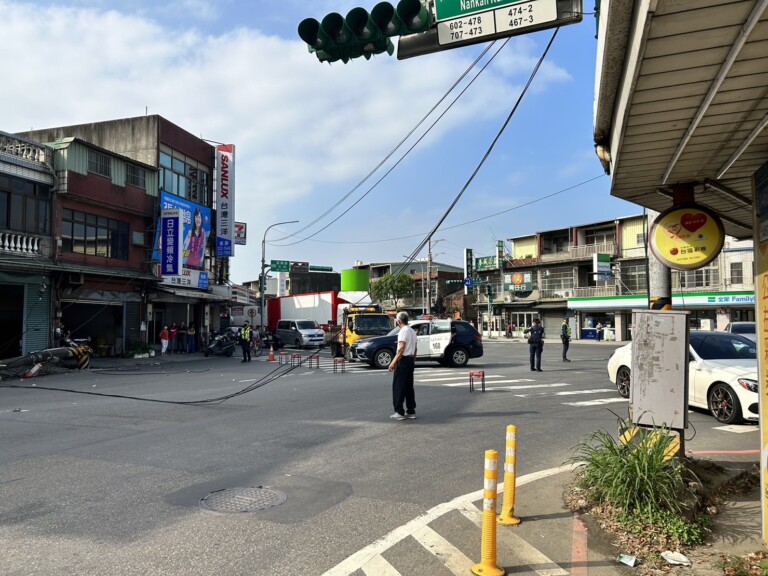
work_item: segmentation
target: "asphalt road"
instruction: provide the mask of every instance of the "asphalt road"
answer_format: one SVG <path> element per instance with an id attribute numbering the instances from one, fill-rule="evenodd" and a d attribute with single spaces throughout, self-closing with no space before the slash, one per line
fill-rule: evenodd
<path id="1" fill-rule="evenodd" d="M 482 489 L 484 452 L 494 448 L 504 462 L 506 425 L 518 426 L 518 477 L 561 467 L 572 455 L 574 445 L 600 427 L 615 432 L 618 418 L 627 416 L 627 403 L 613 390 L 604 367 L 616 344 L 571 345 L 571 363 L 559 362 L 560 344 L 546 344 L 542 372 L 529 372 L 526 345 L 487 341 L 485 356 L 463 369 L 445 369 L 434 363 L 417 363 L 417 420 L 391 422 L 391 374 L 351 363 L 337 374 L 327 353 L 323 351 L 319 368 L 265 362 L 263 357 L 244 365 L 236 358 L 160 359 L 155 363 L 46 376 L 32 380 L 6 382 L 26 389 L 0 388 L 0 481 L 3 497 L 0 501 L 0 575 L 256 574 L 463 574 L 442 556 L 424 553 L 425 548 L 446 546 L 478 561 L 479 535 L 468 496 Z M 689 450 L 735 450 L 758 448 L 756 425 L 723 430 L 711 416 L 693 411 L 686 446 Z M 389 556 L 388 567 L 360 569 L 355 554 L 376 544 Z M 547 478 L 521 489 L 528 507 L 537 502 L 538 512 L 558 516 L 559 502 L 538 501 L 536 487 Z M 246 514 L 211 511 L 205 505 L 232 507 L 262 500 L 269 505 L 284 496 L 284 503 Z M 531 558 L 554 558 L 562 546 L 557 539 L 542 538 Z M 486 392 L 469 393 L 467 370 L 486 370 Z M 422 517 L 434 521 L 398 541 L 392 534 Z M 227 396 L 249 388 L 253 389 L 217 404 L 177 404 Z M 456 499 L 458 503 L 447 513 L 436 515 L 435 510 Z M 253 489 L 239 495 L 228 491 L 235 488 Z"/>

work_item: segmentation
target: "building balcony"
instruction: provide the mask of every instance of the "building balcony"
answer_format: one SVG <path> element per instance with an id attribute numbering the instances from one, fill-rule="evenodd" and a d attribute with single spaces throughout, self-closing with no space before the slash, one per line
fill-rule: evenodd
<path id="1" fill-rule="evenodd" d="M 38 236 L 21 233 L 6 231 L 0 231 L 0 253 L 7 255 L 33 257 L 41 256 L 46 257 L 50 257 L 51 245 L 50 238 L 45 236 Z"/>
<path id="2" fill-rule="evenodd" d="M 605 297 L 615 296 L 619 294 L 617 286 L 608 285 L 610 286 L 577 287 L 571 290 L 571 297 L 576 298 Z"/>
<path id="3" fill-rule="evenodd" d="M 574 259 L 585 259 L 590 258 L 595 254 L 609 254 L 613 256 L 618 256 L 618 250 L 615 242 L 606 242 L 602 243 L 571 247 L 570 250 L 571 257 Z"/>
<path id="4" fill-rule="evenodd" d="M 613 256 L 618 255 L 618 250 L 615 242 L 606 242 L 603 243 L 569 247 L 567 250 L 543 254 L 540 256 L 539 261 L 543 263 L 548 263 L 589 259 L 595 254 L 609 254 Z"/>
<path id="5" fill-rule="evenodd" d="M 539 259 L 540 262 L 545 263 L 568 261 L 572 259 L 570 249 L 565 251 L 561 251 L 550 253 L 542 254 Z"/>

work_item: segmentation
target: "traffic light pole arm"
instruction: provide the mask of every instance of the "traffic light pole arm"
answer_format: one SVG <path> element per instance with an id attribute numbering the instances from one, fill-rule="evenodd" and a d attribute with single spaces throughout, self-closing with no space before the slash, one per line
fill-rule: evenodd
<path id="1" fill-rule="evenodd" d="M 285 224 L 296 223 L 300 221 L 296 220 L 297 221 L 288 221 L 275 223 L 266 228 L 263 236 L 261 248 L 261 264 L 260 287 L 260 333 L 263 333 L 264 329 L 264 325 L 265 309 L 264 310 L 265 300 L 266 283 L 265 272 L 266 268 L 265 261 L 265 253 L 266 237 L 269 230 L 274 227 Z"/>

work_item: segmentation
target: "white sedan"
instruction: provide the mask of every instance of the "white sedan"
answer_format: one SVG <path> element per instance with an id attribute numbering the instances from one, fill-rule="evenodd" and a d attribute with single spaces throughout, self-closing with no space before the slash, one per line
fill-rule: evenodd
<path id="1" fill-rule="evenodd" d="M 709 410 L 718 421 L 729 424 L 743 421 L 758 421 L 758 386 L 756 344 L 748 339 L 733 333 L 705 331 L 690 331 L 689 405 Z M 610 380 L 615 384 L 620 395 L 629 398 L 632 355 L 631 343 L 616 350 L 609 360 L 607 367 Z"/>

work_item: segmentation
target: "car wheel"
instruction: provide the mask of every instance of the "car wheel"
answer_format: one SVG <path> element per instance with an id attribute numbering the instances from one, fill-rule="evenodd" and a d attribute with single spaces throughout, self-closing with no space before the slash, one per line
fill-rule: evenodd
<path id="1" fill-rule="evenodd" d="M 373 358 L 373 364 L 376 368 L 383 369 L 387 368 L 390 364 L 393 358 L 393 352 L 389 349 L 384 348 L 379 350 L 374 353 Z"/>
<path id="2" fill-rule="evenodd" d="M 296 339 L 295 344 L 295 348 L 299 349 L 300 351 L 302 348 L 302 342 L 300 339 Z"/>
<path id="3" fill-rule="evenodd" d="M 723 383 L 716 383 L 710 390 L 708 396 L 708 407 L 713 416 L 720 422 L 727 424 L 741 423 L 742 417 L 740 402 L 733 390 L 727 385 Z"/>
<path id="4" fill-rule="evenodd" d="M 462 367 L 467 365 L 469 359 L 469 355 L 466 349 L 461 347 L 456 347 L 450 351 L 450 364 L 454 367 Z"/>
<path id="5" fill-rule="evenodd" d="M 630 380 L 631 372 L 630 368 L 625 366 L 621 366 L 618 370 L 616 376 L 616 384 L 617 390 L 620 395 L 625 398 L 629 398 L 630 394 Z"/>

